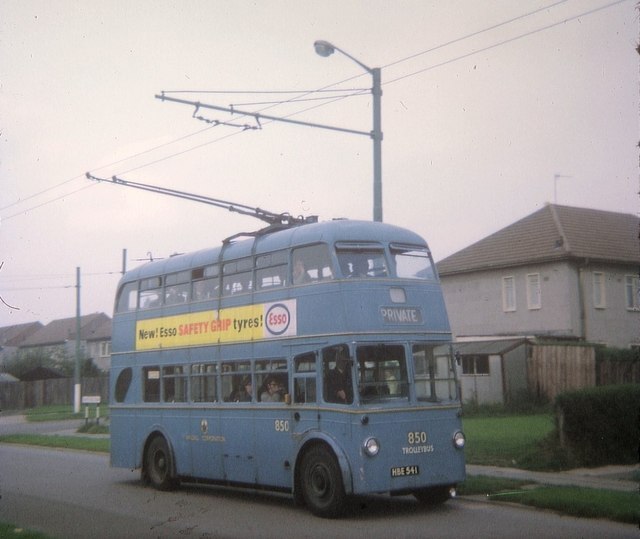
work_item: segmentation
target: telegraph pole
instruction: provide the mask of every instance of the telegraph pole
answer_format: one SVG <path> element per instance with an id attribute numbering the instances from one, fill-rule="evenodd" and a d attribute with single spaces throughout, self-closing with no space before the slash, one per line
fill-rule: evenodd
<path id="1" fill-rule="evenodd" d="M 75 353 L 74 386 L 74 413 L 80 413 L 81 392 L 80 371 L 81 353 L 80 338 L 81 327 L 80 290 L 80 267 L 76 267 L 76 330 Z"/>

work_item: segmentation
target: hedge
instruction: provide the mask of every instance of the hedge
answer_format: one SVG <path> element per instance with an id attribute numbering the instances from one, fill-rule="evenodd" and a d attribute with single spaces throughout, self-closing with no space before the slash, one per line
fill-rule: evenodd
<path id="1" fill-rule="evenodd" d="M 640 439 L 640 385 L 636 384 L 597 387 L 562 393 L 556 397 L 555 406 L 560 438 L 576 464 L 582 466 L 596 466 L 612 464 L 634 464 L 639 461 Z"/>

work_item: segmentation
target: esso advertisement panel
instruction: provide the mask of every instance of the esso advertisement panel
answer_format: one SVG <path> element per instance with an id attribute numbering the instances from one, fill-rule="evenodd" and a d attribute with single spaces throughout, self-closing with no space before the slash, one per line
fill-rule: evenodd
<path id="1" fill-rule="evenodd" d="M 291 299 L 276 302 L 229 308 L 218 311 L 212 310 L 136 321 L 136 350 L 145 350 L 235 342 L 249 341 L 297 335 L 296 299 Z"/>

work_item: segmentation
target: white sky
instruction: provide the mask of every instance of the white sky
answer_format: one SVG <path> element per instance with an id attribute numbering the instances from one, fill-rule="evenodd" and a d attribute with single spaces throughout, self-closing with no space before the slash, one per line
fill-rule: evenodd
<path id="1" fill-rule="evenodd" d="M 75 267 L 82 268 L 82 314 L 101 311 L 110 315 L 124 247 L 129 269 L 150 253 L 157 257 L 218 245 L 226 236 L 262 227 L 262 222 L 207 206 L 86 180 L 85 171 L 174 188 L 293 214 L 372 219 L 372 143 L 369 137 L 264 121 L 262 130 L 241 131 L 227 126 L 211 127 L 192 118 L 193 108 L 153 98 L 163 90 L 315 90 L 358 76 L 337 88 L 371 88 L 371 76 L 339 52 L 326 59 L 314 54 L 313 41 L 327 39 L 370 67 L 382 67 L 383 203 L 384 221 L 415 230 L 428 240 L 437 261 L 554 201 L 554 175 L 558 173 L 557 203 L 629 213 L 638 212 L 638 14 L 635 1 L 591 0 L 408 0 L 122 1 L 4 0 L 0 6 L 0 259 L 0 327 L 39 320 L 43 323 L 75 315 Z M 365 131 L 372 129 L 369 94 L 314 108 L 293 118 Z M 226 95 L 195 93 L 177 97 L 256 111 L 265 107 L 248 103 L 287 99 L 293 95 Z M 264 113 L 281 117 L 323 102 L 271 107 Z M 249 124 L 252 120 L 201 110 L 208 118 Z"/>

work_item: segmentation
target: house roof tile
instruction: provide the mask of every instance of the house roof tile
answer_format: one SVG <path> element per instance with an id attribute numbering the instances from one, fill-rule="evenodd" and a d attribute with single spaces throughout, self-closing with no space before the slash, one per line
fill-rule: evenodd
<path id="1" fill-rule="evenodd" d="M 36 346 L 57 345 L 76 338 L 76 317 L 66 319 L 54 320 L 36 332 L 23 342 L 20 346 L 27 347 Z M 89 341 L 109 339 L 111 335 L 111 320 L 105 313 L 96 313 L 82 316 L 80 322 L 81 327 L 80 334 L 81 340 Z"/>
<path id="2" fill-rule="evenodd" d="M 509 267 L 532 263 L 577 258 L 629 264 L 640 264 L 640 246 L 638 239 L 640 220 L 637 216 L 606 211 L 547 204 L 545 207 L 452 255 L 438 263 L 439 274 L 443 275 L 503 267 Z"/>
<path id="3" fill-rule="evenodd" d="M 8 326 L 0 328 L 0 346 L 16 347 L 38 330 L 44 327 L 40 322 L 32 322 L 23 324 Z"/>

